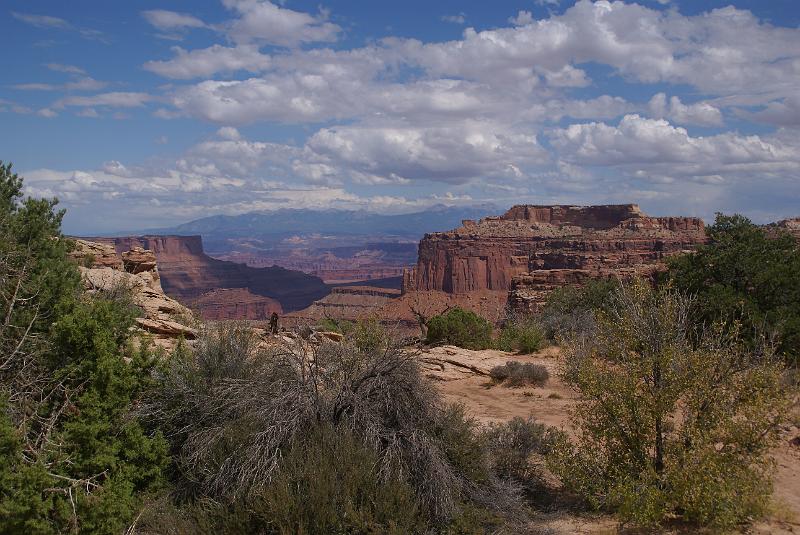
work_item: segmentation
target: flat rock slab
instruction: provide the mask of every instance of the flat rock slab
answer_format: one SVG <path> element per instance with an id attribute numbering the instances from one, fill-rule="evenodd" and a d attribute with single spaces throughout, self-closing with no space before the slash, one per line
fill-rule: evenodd
<path id="1" fill-rule="evenodd" d="M 145 318 L 136 318 L 137 325 L 146 331 L 156 334 L 174 337 L 184 336 L 187 340 L 196 338 L 197 334 L 195 330 L 174 321 Z"/>
<path id="2" fill-rule="evenodd" d="M 503 365 L 507 362 L 514 359 L 515 354 L 494 350 L 474 351 L 447 345 L 425 350 L 417 357 L 426 376 L 433 379 L 445 381 L 458 380 L 473 376 L 483 376 L 488 377 L 492 368 Z"/>

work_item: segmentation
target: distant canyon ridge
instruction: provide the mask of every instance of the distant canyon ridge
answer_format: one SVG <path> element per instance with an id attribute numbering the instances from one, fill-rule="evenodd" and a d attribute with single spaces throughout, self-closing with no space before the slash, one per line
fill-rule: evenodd
<path id="1" fill-rule="evenodd" d="M 153 251 L 157 260 L 163 289 L 166 294 L 197 311 L 205 319 L 266 319 L 274 312 L 281 314 L 287 310 L 298 310 L 309 306 L 329 293 L 329 288 L 318 277 L 276 266 L 257 268 L 233 262 L 216 259 L 205 254 L 201 236 L 140 236 L 110 238 L 104 237 L 87 239 L 98 243 L 112 245 L 119 254 L 137 248 Z"/>
<path id="2" fill-rule="evenodd" d="M 266 264 L 279 248 L 261 247 L 247 263 L 213 258 L 204 252 L 203 236 L 156 235 L 90 239 L 114 246 L 118 254 L 137 248 L 154 251 L 165 293 L 197 311 L 205 319 L 265 320 L 275 311 L 292 322 L 317 321 L 326 317 L 352 320 L 371 317 L 413 328 L 421 314 L 428 317 L 451 306 L 463 306 L 497 322 L 508 309 L 528 313 L 539 309 L 554 288 L 585 283 L 588 279 L 651 275 L 664 267 L 668 256 L 689 251 L 707 240 L 702 219 L 682 216 L 650 217 L 635 204 L 588 206 L 516 205 L 501 215 L 462 219 L 449 230 L 425 233 L 418 244 L 399 241 L 359 242 L 377 236 L 399 238 L 398 221 L 382 219 L 361 221 L 374 226 L 361 234 L 347 234 L 352 222 L 338 224 L 334 221 L 299 222 L 295 241 L 317 240 L 317 249 L 300 247 L 300 253 L 287 246 L 277 256 L 298 269 Z M 253 241 L 264 244 L 286 234 L 294 214 L 284 214 L 269 236 L 257 227 L 258 220 L 249 222 Z M 241 229 L 232 232 L 232 239 L 220 235 L 232 220 L 211 218 L 211 232 L 215 246 L 248 243 Z M 800 219 L 789 219 L 772 225 L 800 236 Z M 417 214 L 404 232 L 413 232 L 427 221 Z M 312 270 L 305 264 L 313 249 L 322 258 Z M 321 225 L 330 228 L 329 235 L 302 234 Z M 227 258 L 242 260 L 243 248 L 229 250 Z M 461 214 L 450 211 L 437 221 L 439 226 Z"/>

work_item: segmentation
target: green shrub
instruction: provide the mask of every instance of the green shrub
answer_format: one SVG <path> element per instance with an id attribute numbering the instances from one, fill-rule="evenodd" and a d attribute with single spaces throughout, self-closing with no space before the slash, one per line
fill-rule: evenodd
<path id="1" fill-rule="evenodd" d="M 224 505 L 207 512 L 213 517 L 223 514 L 223 524 L 243 525 L 246 532 L 262 517 L 277 517 L 291 533 L 309 526 L 341 526 L 332 531 L 371 532 L 354 526 L 374 525 L 374 532 L 409 529 L 411 504 L 416 504 L 415 517 L 428 530 L 444 529 L 473 510 L 482 510 L 491 516 L 517 503 L 517 495 L 502 486 L 491 470 L 488 453 L 472 422 L 460 409 L 445 406 L 433 386 L 422 377 L 417 360 L 392 345 L 379 348 L 350 339 L 341 344 L 324 344 L 311 350 L 304 344 L 289 344 L 281 348 L 263 349 L 244 325 L 223 325 L 199 338 L 192 353 L 174 356 L 162 372 L 161 383 L 142 410 L 170 438 L 175 466 L 173 473 L 174 497 L 189 504 L 189 515 L 207 499 Z M 315 441 L 332 442 L 334 454 L 327 469 L 314 448 Z M 394 488 L 397 497 L 382 495 L 379 483 Z M 334 485 L 342 485 L 341 494 L 324 497 Z M 328 435 L 334 432 L 343 436 L 339 445 Z M 303 500 L 315 500 L 316 505 L 301 509 Z M 353 462 L 342 460 L 346 450 Z M 303 455 L 303 446 L 313 451 Z"/>
<path id="2" fill-rule="evenodd" d="M 317 325 L 318 330 L 333 332 L 335 332 L 346 335 L 350 334 L 353 330 L 355 326 L 353 322 L 346 320 L 342 320 L 331 318 L 323 318 Z"/>
<path id="3" fill-rule="evenodd" d="M 490 478 L 489 462 L 486 449 L 481 437 L 477 430 L 475 420 L 467 416 L 463 405 L 456 404 L 445 407 L 434 432 L 438 439 L 442 443 L 444 452 L 449 462 L 470 481 L 476 483 L 486 483 Z"/>
<path id="4" fill-rule="evenodd" d="M 464 310 L 460 308 L 454 308 L 443 314 L 432 317 L 427 323 L 428 329 L 426 343 L 431 344 L 450 344 L 467 349 L 478 350 L 492 348 L 492 324 L 473 312 Z"/>
<path id="5" fill-rule="evenodd" d="M 286 450 L 275 478 L 259 492 L 248 500 L 248 508 L 259 524 L 258 528 L 275 533 L 391 533 L 402 534 L 422 531 L 422 520 L 412 487 L 396 474 L 387 474 L 382 479 L 373 468 L 378 462 L 377 453 L 366 447 L 346 428 L 339 429 L 324 425 L 295 440 Z"/>
<path id="6" fill-rule="evenodd" d="M 738 215 L 729 216 L 717 214 L 716 222 L 707 230 L 710 243 L 699 247 L 692 253 L 670 259 L 668 277 L 669 283 L 685 293 L 697 296 L 696 305 L 692 311 L 692 320 L 695 325 L 708 325 L 720 321 L 730 325 L 738 322 L 743 335 L 756 347 L 764 336 L 777 335 L 778 351 L 788 360 L 800 356 L 800 262 L 800 249 L 795 238 L 786 232 L 769 231 Z"/>
<path id="7" fill-rule="evenodd" d="M 544 333 L 537 321 L 531 316 L 524 317 L 514 317 L 507 319 L 501 331 L 496 344 L 499 349 L 510 352 L 514 351 L 524 354 L 533 353 L 541 349 L 545 341 Z"/>
<path id="8" fill-rule="evenodd" d="M 546 338 L 554 340 L 562 336 L 569 336 L 574 333 L 592 333 L 595 326 L 595 313 L 600 312 L 607 312 L 613 308 L 615 291 L 619 285 L 618 281 L 609 279 L 589 280 L 584 286 L 566 286 L 555 290 L 549 294 L 547 301 L 539 315 L 539 321 L 544 331 Z"/>
<path id="9" fill-rule="evenodd" d="M 379 352 L 388 350 L 391 344 L 391 340 L 389 334 L 381 323 L 375 318 L 369 318 L 356 322 L 350 333 L 357 349 L 364 352 Z"/>
<path id="10" fill-rule="evenodd" d="M 131 412 L 149 386 L 153 358 L 146 350 L 132 351 L 130 341 L 135 312 L 128 300 L 112 295 L 82 296 L 79 270 L 67 255 L 73 244 L 60 233 L 63 213 L 55 211 L 56 200 L 22 199 L 22 179 L 0 161 L 0 308 L 5 316 L 0 335 L 0 531 L 11 534 L 100 533 L 121 533 L 135 516 L 143 495 L 160 487 L 166 462 L 166 444 L 159 432 L 147 433 Z"/>
<path id="11" fill-rule="evenodd" d="M 691 299 L 669 290 L 654 291 L 646 282 L 638 281 L 617 290 L 618 309 L 600 317 L 596 338 L 576 337 L 566 341 L 564 380 L 581 394 L 574 417 L 580 432 L 574 445 L 562 436 L 550 457 L 551 466 L 567 487 L 582 495 L 590 504 L 617 512 L 624 519 L 650 527 L 677 516 L 687 521 L 726 529 L 761 515 L 769 498 L 771 461 L 768 455 L 777 437 L 777 423 L 786 415 L 788 393 L 781 381 L 784 366 L 764 346 L 756 350 L 740 343 L 734 327 L 709 329 L 697 343 L 691 339 L 689 324 Z"/>
<path id="12" fill-rule="evenodd" d="M 512 530 L 509 532 L 522 532 L 514 528 L 522 528 L 510 523 L 508 518 L 504 518 L 500 515 L 486 507 L 479 506 L 473 503 L 465 503 L 460 506 L 459 513 L 446 527 L 437 532 L 448 535 L 484 535 L 488 533 L 502 533 L 506 530 Z"/>
<path id="13" fill-rule="evenodd" d="M 490 376 L 494 381 L 502 383 L 510 387 L 520 387 L 529 385 L 540 386 L 544 386 L 549 378 L 549 371 L 542 365 L 530 363 L 523 363 L 516 361 L 510 361 L 503 365 L 493 367 L 490 371 Z"/>

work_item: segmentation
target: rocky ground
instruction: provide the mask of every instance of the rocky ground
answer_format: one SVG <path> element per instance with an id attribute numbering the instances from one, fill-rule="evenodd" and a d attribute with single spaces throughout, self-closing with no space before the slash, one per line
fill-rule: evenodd
<path id="1" fill-rule="evenodd" d="M 433 380 L 447 401 L 462 403 L 470 415 L 481 423 L 504 421 L 516 417 L 534 417 L 537 421 L 571 431 L 570 411 L 577 398 L 576 393 L 559 379 L 561 360 L 558 348 L 550 347 L 531 355 L 517 355 L 496 350 L 472 351 L 450 346 L 443 346 L 422 351 L 419 357 L 426 375 Z M 740 531 L 759 535 L 800 533 L 800 437 L 800 428 L 793 424 L 800 420 L 800 412 L 782 427 L 780 443 L 773 453 L 776 463 L 775 486 L 772 510 L 768 517 Z M 623 527 L 611 516 L 572 511 L 564 505 L 555 503 L 547 505 L 534 521 L 534 527 L 547 528 L 554 534 L 581 534 L 602 535 L 616 533 L 652 533 Z M 488 375 L 490 369 L 511 360 L 542 365 L 548 369 L 550 378 L 544 387 L 509 388 L 492 383 Z M 660 532 L 667 534 L 698 533 L 695 528 L 671 527 Z M 549 480 L 553 493 L 558 494 L 557 481 Z"/>

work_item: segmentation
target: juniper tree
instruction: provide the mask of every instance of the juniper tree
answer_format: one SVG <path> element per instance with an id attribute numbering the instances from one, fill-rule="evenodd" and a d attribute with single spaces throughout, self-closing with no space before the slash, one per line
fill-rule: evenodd
<path id="1" fill-rule="evenodd" d="M 742 335 L 756 344 L 764 331 L 776 335 L 777 351 L 788 360 L 799 357 L 800 339 L 800 247 L 792 235 L 777 228 L 768 229 L 754 224 L 743 216 L 717 214 L 715 222 L 708 230 L 709 244 L 698 247 L 695 252 L 671 259 L 668 277 L 674 287 L 697 297 L 697 303 L 693 310 L 693 321 L 698 324 L 709 324 L 720 321 L 740 326 Z"/>
<path id="2" fill-rule="evenodd" d="M 61 234 L 62 211 L 55 211 L 57 200 L 23 198 L 23 181 L 7 163 L 0 166 L 0 533 L 42 534 L 71 532 L 92 533 L 119 533 L 136 511 L 139 493 L 157 485 L 166 454 L 161 438 L 147 436 L 135 420 L 128 417 L 132 405 L 147 384 L 151 359 L 146 351 L 134 352 L 127 347 L 134 311 L 120 300 L 82 296 L 78 268 L 66 257 L 71 243 Z"/>

